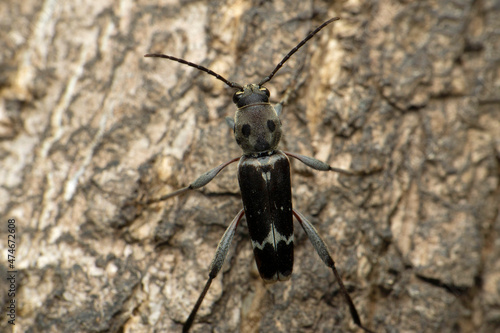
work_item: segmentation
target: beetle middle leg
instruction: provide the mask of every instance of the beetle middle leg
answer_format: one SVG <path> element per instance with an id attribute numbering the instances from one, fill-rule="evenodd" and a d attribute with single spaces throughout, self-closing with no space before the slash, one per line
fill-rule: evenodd
<path id="1" fill-rule="evenodd" d="M 324 162 L 314 158 L 294 153 L 284 152 L 288 156 L 292 157 L 300 161 L 306 165 L 316 170 L 321 171 L 332 171 L 340 173 L 345 175 L 352 176 L 357 176 L 366 175 L 370 172 L 362 171 L 354 171 L 333 167 Z"/>
<path id="2" fill-rule="evenodd" d="M 157 198 L 146 200 L 143 204 L 147 205 L 158 202 L 167 200 L 168 199 L 179 195 L 191 190 L 197 189 L 202 187 L 206 185 L 216 177 L 218 173 L 224 169 L 227 166 L 235 162 L 240 160 L 241 157 L 237 157 L 226 162 L 208 171 L 200 176 L 188 186 L 175 191 Z"/>

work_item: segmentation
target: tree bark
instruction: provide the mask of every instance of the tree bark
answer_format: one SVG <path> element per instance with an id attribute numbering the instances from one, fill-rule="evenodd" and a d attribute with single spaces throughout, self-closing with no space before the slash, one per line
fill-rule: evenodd
<path id="1" fill-rule="evenodd" d="M 9 1 L 0 3 L 2 27 L 0 34 L 0 146 L 2 159 L 0 251 L 2 272 L 17 270 L 15 327 L 2 315 L 0 331 L 43 332 L 179 332 L 208 277 L 208 268 L 221 235 L 242 206 L 234 163 L 203 189 L 143 207 L 140 203 L 187 186 L 203 172 L 242 154 L 223 118 L 234 115 L 233 90 L 211 75 L 172 61 L 143 57 L 144 53 L 160 52 L 200 64 L 239 84 L 256 83 L 270 73 L 279 61 L 315 27 L 335 15 L 341 18 L 321 31 L 293 56 L 267 85 L 274 103 L 290 88 L 293 92 L 281 118 L 284 130 L 281 149 L 318 158 L 336 167 L 358 171 L 366 175 L 351 177 L 331 172 L 317 172 L 292 161 L 293 206 L 310 220 L 328 245 L 365 326 L 377 332 L 491 332 L 500 330 L 500 24 L 499 1 L 348 1 L 331 4 L 326 1 L 115 2 L 104 0 L 92 3 Z M 330 270 L 322 263 L 301 228 L 295 223 L 295 266 L 291 281 L 266 286 L 256 271 L 246 222 L 240 224 L 224 267 L 210 289 L 195 320 L 192 332 L 358 332 Z M 7 220 L 16 220 L 15 266 L 8 263 Z M 11 300 L 8 281 L 3 277 L 0 292 L 5 310 Z"/>

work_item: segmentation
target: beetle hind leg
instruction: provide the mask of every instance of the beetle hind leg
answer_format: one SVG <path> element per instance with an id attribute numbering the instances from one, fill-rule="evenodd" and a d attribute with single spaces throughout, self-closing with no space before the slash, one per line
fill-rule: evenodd
<path id="1" fill-rule="evenodd" d="M 355 324 L 366 332 L 373 333 L 370 329 L 366 328 L 361 322 L 359 315 L 353 302 L 347 291 L 337 270 L 335 266 L 334 260 L 332 258 L 326 245 L 312 224 L 300 213 L 293 209 L 293 214 L 300 224 L 304 230 L 312 244 L 322 260 L 328 267 L 332 269 L 334 275 L 340 288 L 341 293 L 348 305 L 350 312 L 352 318 Z"/>
<path id="2" fill-rule="evenodd" d="M 244 214 L 243 208 L 235 217 L 231 223 L 226 230 L 219 243 L 217 247 L 216 252 L 209 269 L 209 277 L 202 292 L 199 297 L 188 318 L 183 326 L 183 332 L 188 332 L 193 323 L 200 306 L 210 287 L 213 280 L 218 274 L 223 265 L 225 259 L 237 227 Z"/>

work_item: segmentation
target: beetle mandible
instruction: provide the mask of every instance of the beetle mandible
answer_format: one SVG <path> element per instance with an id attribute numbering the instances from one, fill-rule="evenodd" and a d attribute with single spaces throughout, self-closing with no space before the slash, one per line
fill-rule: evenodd
<path id="1" fill-rule="evenodd" d="M 263 85 L 268 82 L 291 56 L 319 31 L 332 22 L 340 19 L 336 17 L 326 21 L 309 34 L 282 59 L 272 72 L 257 84 L 242 85 L 227 80 L 220 75 L 205 67 L 171 56 L 157 53 L 144 55 L 147 57 L 156 57 L 168 59 L 190 66 L 214 76 L 236 90 L 233 96 L 233 101 L 237 107 L 235 119 L 226 118 L 229 126 L 233 129 L 236 141 L 243 151 L 243 156 L 231 160 L 203 174 L 188 186 L 159 198 L 147 200 L 146 204 L 165 200 L 191 190 L 200 188 L 206 185 L 223 169 L 230 164 L 238 161 L 238 179 L 244 208 L 236 216 L 226 230 L 219 243 L 213 260 L 209 269 L 209 277 L 204 288 L 183 327 L 183 332 L 188 332 L 194 321 L 197 312 L 213 280 L 221 269 L 237 227 L 241 219 L 245 214 L 253 248 L 254 256 L 260 275 L 265 282 L 271 283 L 290 279 L 293 266 L 293 215 L 298 220 L 323 262 L 332 270 L 344 298 L 348 305 L 354 323 L 367 332 L 372 332 L 362 324 L 355 306 L 344 285 L 326 245 L 310 222 L 301 214 L 292 207 L 290 164 L 288 157 L 296 158 L 307 166 L 320 171 L 336 171 L 350 176 L 358 173 L 332 167 L 314 158 L 278 150 L 278 146 L 282 133 L 279 116 L 285 103 L 286 97 L 273 107 L 269 101 L 270 93 Z"/>

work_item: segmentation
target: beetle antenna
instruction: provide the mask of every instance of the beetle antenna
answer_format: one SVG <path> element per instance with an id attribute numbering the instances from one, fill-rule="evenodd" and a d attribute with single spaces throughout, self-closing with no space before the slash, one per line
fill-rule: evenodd
<path id="1" fill-rule="evenodd" d="M 232 88 L 243 89 L 243 88 L 244 87 L 237 83 L 229 81 L 220 75 L 209 69 L 203 66 L 187 61 L 183 59 L 163 54 L 155 53 L 151 54 L 147 54 L 143 56 L 146 57 L 154 57 L 163 58 L 179 62 L 180 63 L 193 67 L 197 69 L 205 72 L 213 76 L 222 81 Z"/>
<path id="2" fill-rule="evenodd" d="M 271 74 L 263 79 L 258 85 L 261 86 L 267 82 L 271 80 L 276 73 L 290 57 L 302 47 L 305 43 L 326 26 L 332 22 L 340 19 L 339 17 L 335 17 L 325 22 L 314 30 L 286 55 L 271 73 Z"/>

